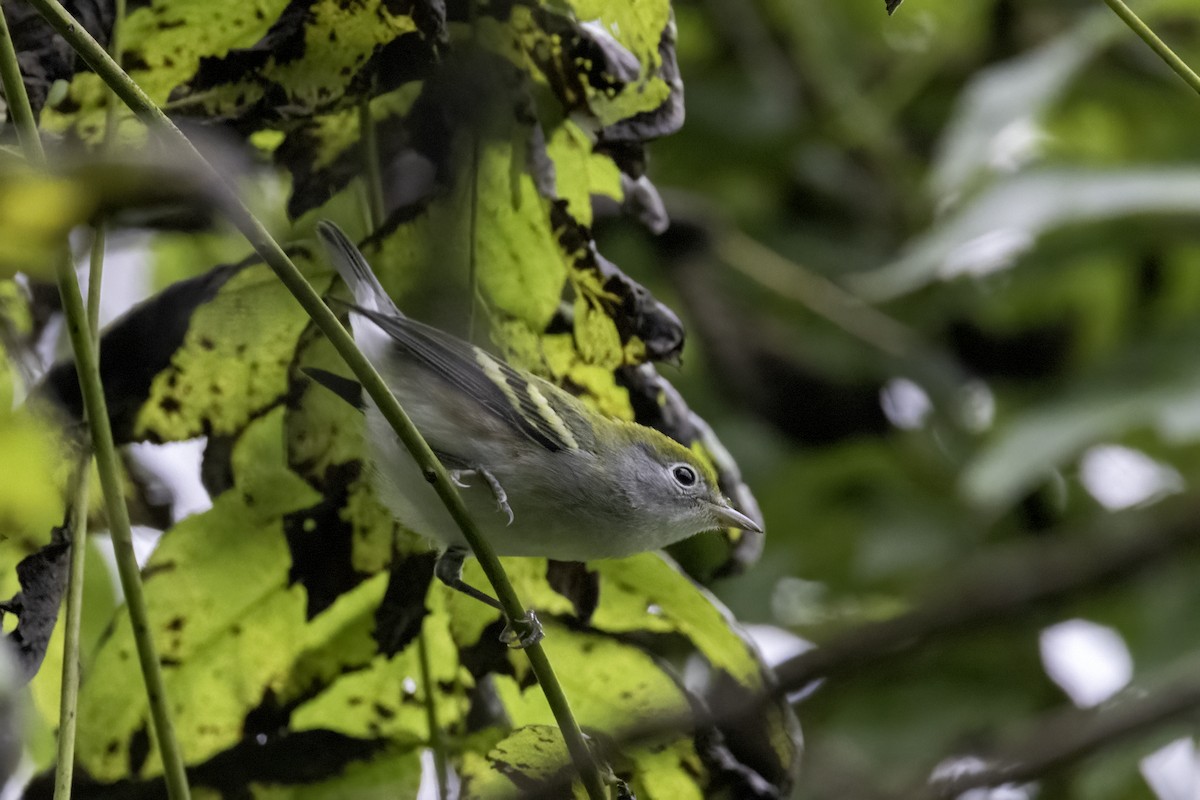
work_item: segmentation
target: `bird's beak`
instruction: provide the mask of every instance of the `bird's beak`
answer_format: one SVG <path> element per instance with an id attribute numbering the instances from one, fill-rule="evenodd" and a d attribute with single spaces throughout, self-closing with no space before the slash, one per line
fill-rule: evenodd
<path id="1" fill-rule="evenodd" d="M 746 515 L 734 509 L 727 504 L 714 503 L 711 507 L 712 512 L 722 526 L 758 533 L 762 533 L 763 529 L 758 523 Z"/>

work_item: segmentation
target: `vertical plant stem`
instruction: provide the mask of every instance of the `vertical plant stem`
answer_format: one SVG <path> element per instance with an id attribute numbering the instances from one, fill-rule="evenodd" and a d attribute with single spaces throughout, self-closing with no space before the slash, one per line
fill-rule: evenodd
<path id="1" fill-rule="evenodd" d="M 478 286 L 477 259 L 477 247 L 478 191 L 480 156 L 480 132 L 473 130 L 468 133 L 471 138 L 471 166 L 468 178 L 470 182 L 468 232 L 468 283 L 470 296 L 467 335 L 468 340 L 473 339 L 475 333 L 476 305 L 481 302 Z"/>
<path id="2" fill-rule="evenodd" d="M 427 721 L 430 733 L 430 746 L 433 752 L 435 771 L 438 788 L 438 797 L 442 800 L 449 798 L 449 772 L 445 741 L 438 718 L 435 700 L 435 683 L 432 677 L 427 638 L 423 625 L 417 639 L 418 657 L 419 658 Z"/>
<path id="3" fill-rule="evenodd" d="M 74 490 L 74 514 L 71 527 L 71 552 L 64 624 L 64 650 L 61 680 L 59 729 L 58 733 L 54 796 L 55 800 L 71 800 L 77 725 L 77 714 L 82 655 L 81 636 L 83 597 L 87 544 L 87 524 L 91 455 L 88 451 L 81 460 Z M 89 333 L 98 360 L 99 356 L 99 317 L 105 243 L 105 227 L 102 219 L 96 223 L 90 259 L 87 310 Z M 119 38 L 125 12 L 125 0 L 116 0 L 108 51 L 118 60 L 120 53 Z M 110 92 L 104 132 L 104 146 L 110 146 L 114 135 L 118 98 Z"/>
<path id="4" fill-rule="evenodd" d="M 90 453 L 84 452 L 80 457 L 71 493 L 70 537 L 71 547 L 64 627 L 64 650 L 61 683 L 59 727 L 54 795 L 55 800 L 68 800 L 71 796 L 77 721 L 78 692 L 80 673 L 80 642 L 84 568 L 89 500 L 89 475 L 91 460 Z"/>
<path id="5" fill-rule="evenodd" d="M 1174 71 L 1196 92 L 1200 94 L 1200 76 L 1187 65 L 1171 48 L 1160 39 L 1146 23 L 1142 20 L 1121 0 L 1104 0 L 1111 10 L 1135 33 Z"/>
<path id="6" fill-rule="evenodd" d="M 116 558 L 160 751 L 168 793 L 171 800 L 187 800 L 190 796 L 182 760 L 167 707 L 160 666 L 152 638 L 139 570 L 133 551 L 130 523 L 121 485 L 121 475 L 100 378 L 98 360 L 82 295 L 66 243 L 56 266 L 56 279 L 66 321 L 103 492 Z M 14 48 L 5 23 L 0 19 L 0 71 L 9 108 L 20 108 L 13 117 L 26 120 L 25 127 L 19 135 L 29 161 L 39 166 L 46 162 L 36 128 L 28 130 L 34 119 L 19 72 Z M 83 29 L 72 21 L 69 25 L 72 32 Z M 92 40 L 97 50 L 105 52 Z"/>
<path id="7" fill-rule="evenodd" d="M 365 182 L 365 192 L 369 211 L 368 230 L 377 231 L 384 221 L 385 208 L 380 156 L 376 132 L 370 109 L 370 92 L 359 101 L 358 114 L 363 173 Z M 447 756 L 444 739 L 437 714 L 435 691 L 435 684 L 432 678 L 426 633 L 423 625 L 417 636 L 418 654 L 427 725 L 429 729 L 429 744 L 433 753 L 439 800 L 447 800 L 449 788 Z"/>
<path id="8" fill-rule="evenodd" d="M 89 263 L 89 276 L 87 300 L 87 308 L 90 331 L 94 342 L 99 343 L 99 320 L 104 258 L 106 243 L 106 222 L 101 218 L 94 226 L 94 233 Z M 100 150 L 101 154 L 110 150 L 114 142 L 119 104 L 119 99 L 110 89 L 108 93 L 103 138 Z M 113 24 L 109 40 L 108 51 L 114 60 L 119 62 L 121 53 L 121 37 L 126 4 L 126 0 L 115 0 Z"/>
<path id="9" fill-rule="evenodd" d="M 70 15 L 57 0 L 27 0 L 139 118 L 169 144 L 178 147 L 180 156 L 192 158 L 213 180 L 225 213 L 329 340 L 392 427 L 442 501 L 476 557 L 506 615 L 511 621 L 523 618 L 526 612 L 490 543 L 481 534 L 447 472 L 373 366 L 356 347 L 352 338 L 259 220 L 165 114 Z M 606 800 L 607 794 L 597 765 L 590 752 L 540 642 L 524 649 L 563 735 L 590 800 Z"/>
<path id="10" fill-rule="evenodd" d="M 384 222 L 384 194 L 378 144 L 375 126 L 370 109 L 370 94 L 365 94 L 358 104 L 358 117 L 366 193 L 372 231 L 376 230 Z"/>
<path id="11" fill-rule="evenodd" d="M 0 83 L 3 87 L 9 113 L 16 130 L 18 141 L 30 161 L 38 166 L 44 164 L 44 157 L 36 124 L 23 84 L 14 45 L 0 3 Z"/>

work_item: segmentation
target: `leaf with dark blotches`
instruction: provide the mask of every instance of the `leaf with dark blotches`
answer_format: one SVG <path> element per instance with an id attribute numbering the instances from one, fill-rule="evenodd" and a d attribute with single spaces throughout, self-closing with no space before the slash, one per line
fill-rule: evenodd
<path id="1" fill-rule="evenodd" d="M 434 40 L 424 28 L 377 49 L 339 83 L 327 67 L 319 73 L 322 81 L 338 85 L 316 90 L 321 100 L 296 95 L 313 87 L 278 68 L 278 64 L 322 62 L 325 50 L 308 50 L 327 37 L 319 32 L 331 25 L 324 5 L 298 7 L 293 3 L 265 37 L 249 49 L 232 51 L 222 58 L 205 60 L 193 82 L 177 91 L 179 107 L 234 121 L 244 133 L 286 119 L 284 140 L 273 150 L 276 162 L 294 175 L 288 212 L 294 217 L 324 202 L 362 172 L 358 104 L 367 98 L 377 138 L 387 208 L 395 209 L 423 200 L 434 187 L 452 184 L 447 161 L 455 133 L 490 136 L 488 116 L 513 114 L 527 125 L 527 167 L 545 196 L 554 196 L 554 165 L 545 148 L 548 129 L 567 117 L 576 121 L 604 146 L 634 143 L 675 131 L 682 122 L 682 90 L 674 55 L 674 32 L 665 3 L 629 20 L 626 12 L 615 8 L 603 18 L 582 22 L 547 4 L 494 11 L 518 50 L 492 35 L 449 42 L 438 55 L 416 51 Z M 531 98 L 543 92 L 536 79 L 547 81 L 558 104 L 538 109 Z M 354 51 L 338 28 L 328 34 L 337 37 L 339 59 Z M 349 7 L 344 14 L 366 14 L 371 10 Z M 498 100 L 508 94 L 519 99 L 506 105 Z M 196 93 L 194 108 L 183 93 Z M 554 103 L 541 96 L 543 106 Z"/>
<path id="2" fill-rule="evenodd" d="M 67 583 L 70 549 L 68 522 L 53 529 L 50 542 L 18 563 L 16 569 L 21 591 L 8 601 L 0 602 L 0 615 L 11 613 L 18 617 L 17 627 L 5 637 L 13 646 L 23 683 L 30 681 L 37 673 L 45 656 L 50 637 L 56 623 Z"/>
<path id="3" fill-rule="evenodd" d="M 23 3 L 5 3 L 2 7 L 14 47 L 17 52 L 21 75 L 35 115 L 40 111 L 55 80 L 70 80 L 82 62 L 73 49 L 42 17 L 31 4 Z M 114 0 L 66 0 L 61 4 L 83 29 L 103 46 L 107 46 L 114 16 Z"/>
<path id="4" fill-rule="evenodd" d="M 200 276 L 177 283 L 135 307 L 102 333 L 101 344 L 102 377 L 116 441 L 179 441 L 202 435 L 229 435 L 239 432 L 249 420 L 283 399 L 288 389 L 288 373 L 300 335 L 309 320 L 290 293 L 263 264 L 220 266 Z M 52 368 L 40 392 L 78 419 L 82 411 L 74 367 L 65 361 Z M 308 279 L 321 290 L 329 279 L 315 274 Z"/>
<path id="5" fill-rule="evenodd" d="M 131 224 L 142 226 L 197 228 L 206 225 L 218 203 L 216 182 L 196 169 L 169 162 L 164 156 L 84 159 L 61 151 L 50 151 L 51 169 L 33 170 L 24 161 L 0 162 L 0 277 L 10 277 L 18 272 L 49 279 L 60 256 L 63 240 L 71 231 L 102 216 L 116 225 Z"/>
<path id="6" fill-rule="evenodd" d="M 438 42 L 444 35 L 444 17 L 427 4 L 372 0 L 351 4 L 327 0 L 292 0 L 261 39 L 251 46 L 203 58 L 193 78 L 172 93 L 171 102 L 184 113 L 234 122 L 238 129 L 248 132 L 278 120 L 307 117 L 313 114 L 353 105 L 364 98 L 425 77 L 436 63 Z"/>
<path id="7" fill-rule="evenodd" d="M 683 349 L 685 334 L 682 323 L 674 312 L 597 251 L 588 231 L 569 217 L 562 205 L 555 205 L 554 218 L 561 246 L 573 259 L 573 266 L 588 285 L 596 287 L 595 297 L 616 324 L 618 334 L 625 343 L 638 339 L 644 346 L 646 360 L 678 363 Z"/>
<path id="8" fill-rule="evenodd" d="M 100 342 L 100 370 L 114 436 L 118 444 L 138 439 L 136 420 L 157 376 L 169 368 L 177 352 L 183 345 L 196 310 L 214 298 L 223 286 L 239 270 L 236 266 L 222 266 L 197 277 L 178 282 L 133 309 L 105 330 Z M 58 362 L 49 372 L 39 388 L 39 395 L 61 407 L 75 420 L 83 420 L 83 409 L 77 374 L 73 361 Z"/>
<path id="9" fill-rule="evenodd" d="M 612 140 L 642 140 L 674 132 L 683 122 L 682 88 L 674 53 L 675 35 L 669 4 L 643 4 L 637 10 L 614 4 L 606 8 L 601 18 L 582 21 L 547 2 L 528 9 L 518 6 L 507 21 L 528 58 L 547 83 L 568 115 L 583 113 L 594 120 L 602 138 Z"/>

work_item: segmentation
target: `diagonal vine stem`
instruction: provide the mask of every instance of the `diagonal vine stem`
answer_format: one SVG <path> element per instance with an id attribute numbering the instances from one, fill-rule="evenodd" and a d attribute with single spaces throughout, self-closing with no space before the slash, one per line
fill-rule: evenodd
<path id="1" fill-rule="evenodd" d="M 480 533 L 446 471 L 373 366 L 358 350 L 349 334 L 259 220 L 169 118 L 73 18 L 57 0 L 27 0 L 143 122 L 209 176 L 223 210 L 327 338 L 374 401 L 435 490 L 471 548 L 509 620 L 522 618 L 526 612 L 491 545 Z M 607 794 L 601 774 L 541 643 L 525 648 L 533 672 L 544 693 L 587 792 L 589 800 L 605 800 Z"/>
<path id="2" fill-rule="evenodd" d="M 1174 71 L 1196 92 L 1200 94 L 1200 76 L 1193 70 L 1160 38 L 1153 31 L 1123 0 L 1105 0 L 1105 2 L 1116 15 L 1136 34 Z"/>

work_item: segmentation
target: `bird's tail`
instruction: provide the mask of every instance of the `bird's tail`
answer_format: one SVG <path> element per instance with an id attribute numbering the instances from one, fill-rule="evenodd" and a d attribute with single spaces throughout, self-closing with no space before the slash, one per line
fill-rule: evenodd
<path id="1" fill-rule="evenodd" d="M 317 223 L 317 233 L 328 254 L 329 260 L 347 285 L 354 297 L 356 305 L 366 310 L 403 316 L 387 294 L 360 251 L 346 236 L 337 225 L 327 220 L 323 220 Z"/>

